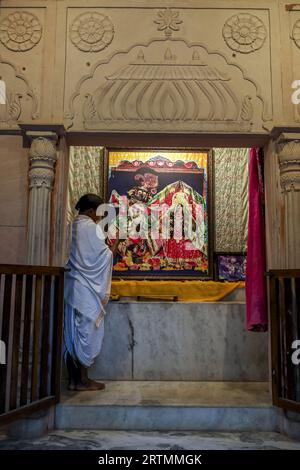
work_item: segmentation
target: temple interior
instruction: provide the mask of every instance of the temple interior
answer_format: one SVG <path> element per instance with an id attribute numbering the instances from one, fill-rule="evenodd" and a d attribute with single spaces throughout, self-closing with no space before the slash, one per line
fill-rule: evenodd
<path id="1" fill-rule="evenodd" d="M 0 449 L 23 449 L 61 446 L 67 448 L 135 448 L 152 445 L 166 449 L 206 445 L 215 448 L 299 448 L 300 424 L 300 4 L 277 0 L 173 0 L 166 2 L 138 0 L 20 0 L 0 0 Z M 109 443 L 100 433 L 111 431 Z M 79 231 L 87 229 L 79 243 Z M 210 433 L 211 443 L 207 443 L 205 433 Z"/>

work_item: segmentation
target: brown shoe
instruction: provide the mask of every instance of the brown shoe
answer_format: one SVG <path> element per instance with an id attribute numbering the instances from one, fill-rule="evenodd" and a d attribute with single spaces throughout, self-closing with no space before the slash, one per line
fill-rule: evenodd
<path id="1" fill-rule="evenodd" d="M 105 384 L 100 382 L 95 381 L 90 379 L 88 379 L 88 381 L 84 383 L 82 382 L 77 383 L 75 387 L 75 390 L 78 391 L 97 391 L 104 390 L 105 388 Z"/>

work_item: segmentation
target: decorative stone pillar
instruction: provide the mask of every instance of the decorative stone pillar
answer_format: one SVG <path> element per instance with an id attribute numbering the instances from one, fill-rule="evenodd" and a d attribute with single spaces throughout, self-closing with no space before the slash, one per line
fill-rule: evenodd
<path id="1" fill-rule="evenodd" d="M 300 269 L 300 134 L 282 134 L 277 141 L 277 149 L 279 162 L 281 187 L 284 195 L 285 207 L 285 269 Z"/>
<path id="2" fill-rule="evenodd" d="M 31 141 L 31 145 L 29 153 L 29 195 L 28 218 L 27 243 L 27 263 L 31 265 L 49 265 L 50 243 L 51 201 L 51 195 L 53 187 L 55 171 L 55 166 L 57 159 L 56 142 L 57 144 L 57 134 L 53 132 L 33 132 L 27 131 L 26 135 Z"/>

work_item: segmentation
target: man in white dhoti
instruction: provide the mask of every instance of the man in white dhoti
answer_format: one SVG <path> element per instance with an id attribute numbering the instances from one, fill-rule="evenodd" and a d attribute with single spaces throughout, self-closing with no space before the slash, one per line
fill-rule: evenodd
<path id="1" fill-rule="evenodd" d="M 99 196 L 92 194 L 86 194 L 80 198 L 76 206 L 79 213 L 72 225 L 72 238 L 69 259 L 66 266 L 69 270 L 65 274 L 65 304 L 64 327 L 65 358 L 69 376 L 69 389 L 78 391 L 89 390 L 101 390 L 105 388 L 104 384 L 92 380 L 88 378 L 87 370 L 93 363 L 101 349 L 104 333 L 104 318 L 105 312 L 104 308 L 109 299 L 112 273 L 113 255 L 118 243 L 118 236 L 111 248 L 107 245 L 101 229 L 97 224 L 101 219 L 97 214 L 97 209 L 103 202 Z"/>

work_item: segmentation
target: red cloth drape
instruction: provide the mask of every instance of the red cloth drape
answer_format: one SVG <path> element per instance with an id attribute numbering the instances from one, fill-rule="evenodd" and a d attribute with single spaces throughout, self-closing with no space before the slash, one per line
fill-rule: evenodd
<path id="1" fill-rule="evenodd" d="M 251 148 L 249 158 L 249 207 L 248 230 L 247 258 L 246 277 L 246 297 L 247 329 L 250 331 L 266 331 L 268 324 L 267 304 L 266 281 L 264 276 L 266 263 L 265 250 L 265 235 L 264 222 L 263 199 L 263 152 L 259 149 Z"/>

